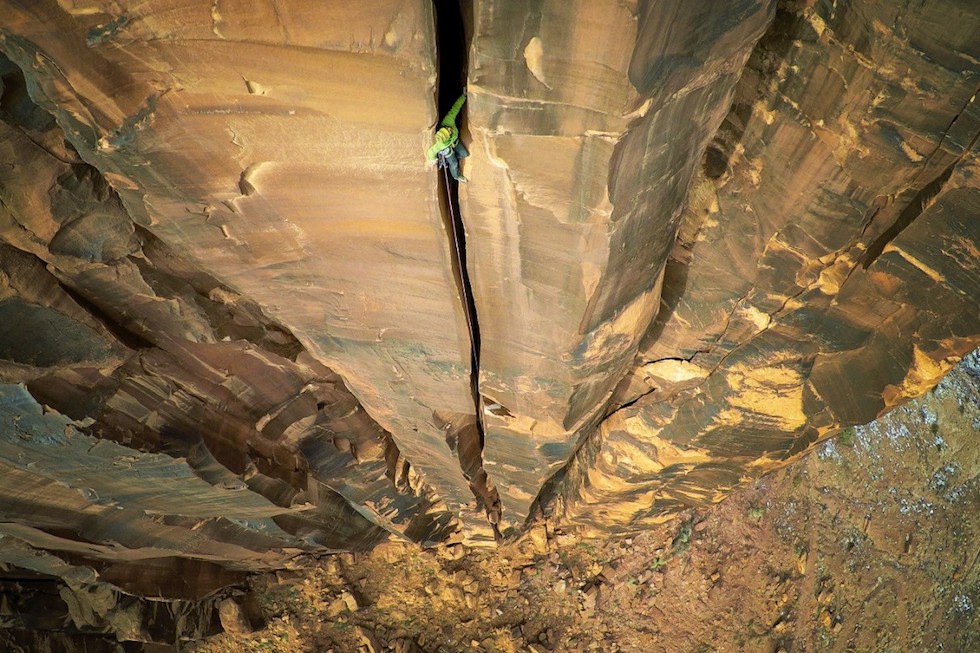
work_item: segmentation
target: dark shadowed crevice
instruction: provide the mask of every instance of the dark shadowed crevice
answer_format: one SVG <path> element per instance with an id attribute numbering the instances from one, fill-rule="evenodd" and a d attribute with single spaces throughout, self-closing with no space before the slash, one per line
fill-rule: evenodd
<path id="1" fill-rule="evenodd" d="M 4 121 L 21 129 L 36 132 L 43 132 L 53 127 L 55 122 L 54 117 L 49 113 L 34 103 L 29 94 L 25 77 L 21 69 L 4 54 L 0 52 L 0 116 Z"/>
<path id="2" fill-rule="evenodd" d="M 467 46 L 460 2 L 456 0 L 435 0 L 439 75 L 438 92 L 439 116 L 445 115 L 464 90 L 467 61 Z M 478 399 L 477 383 L 476 379 L 479 367 L 480 335 L 479 327 L 471 285 L 466 264 L 466 246 L 465 229 L 461 216 L 458 198 L 458 184 L 449 174 L 440 174 L 440 188 L 446 204 L 444 214 L 452 241 L 454 273 L 464 303 L 471 340 L 474 400 Z M 457 119 L 459 125 L 465 117 L 467 108 L 465 103 Z"/>
<path id="3" fill-rule="evenodd" d="M 896 220 L 880 235 L 871 243 L 859 262 L 865 270 L 880 256 L 887 245 L 896 238 L 922 214 L 942 191 L 952 175 L 956 167 L 980 139 L 980 133 L 975 133 L 967 144 L 961 148 L 959 156 L 939 174 L 920 189 L 909 201 Z M 966 104 L 952 119 L 940 138 L 924 169 L 929 169 L 929 165 L 936 153 L 941 151 L 945 142 L 962 114 L 975 102 L 980 90 L 979 86 Z M 870 219 L 880 217 L 877 206 Z"/>
<path id="4" fill-rule="evenodd" d="M 79 306 L 86 311 L 91 318 L 96 321 L 116 339 L 128 348 L 134 350 L 149 349 L 155 346 L 133 324 L 120 320 L 115 316 L 104 310 L 100 306 L 72 287 L 58 279 L 59 287 Z"/>
<path id="5" fill-rule="evenodd" d="M 438 77 L 438 107 L 440 116 L 445 115 L 465 88 L 466 78 L 468 44 L 463 19 L 463 2 L 459 0 L 434 0 L 434 4 L 436 16 Z"/>
<path id="6" fill-rule="evenodd" d="M 887 244 L 893 240 L 916 219 L 939 193 L 951 176 L 957 161 L 945 169 L 942 173 L 920 190 L 911 200 L 894 223 L 869 245 L 861 260 L 863 268 L 867 269 L 881 254 Z"/>

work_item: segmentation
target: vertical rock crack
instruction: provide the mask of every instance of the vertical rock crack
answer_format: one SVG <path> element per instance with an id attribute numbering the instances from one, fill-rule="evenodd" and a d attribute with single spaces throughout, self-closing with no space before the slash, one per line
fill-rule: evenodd
<path id="1" fill-rule="evenodd" d="M 444 167 L 439 181 L 445 202 L 444 217 L 451 242 L 452 266 L 464 310 L 469 335 L 471 366 L 470 384 L 474 407 L 475 433 L 478 438 L 478 446 L 457 441 L 455 445 L 461 466 L 474 494 L 483 505 L 498 539 L 500 534 L 497 526 L 500 516 L 500 503 L 498 495 L 482 466 L 482 452 L 485 440 L 485 433 L 482 400 L 479 384 L 481 343 L 478 317 L 467 266 L 465 228 L 461 214 L 458 194 L 459 184 Z M 468 45 L 463 20 L 461 0 L 434 0 L 436 23 L 438 69 L 438 106 L 440 115 L 444 115 L 464 91 L 466 84 L 467 58 Z M 467 111 L 467 107 L 464 103 L 458 119 L 461 125 Z M 464 430 L 452 435 L 454 440 L 465 438 Z"/>

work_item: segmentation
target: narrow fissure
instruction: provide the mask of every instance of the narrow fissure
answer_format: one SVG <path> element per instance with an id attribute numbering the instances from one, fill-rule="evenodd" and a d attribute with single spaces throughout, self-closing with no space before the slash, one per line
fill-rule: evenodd
<path id="1" fill-rule="evenodd" d="M 955 167 L 959 160 L 951 164 L 935 179 L 923 187 L 910 201 L 893 224 L 889 227 L 869 245 L 860 262 L 865 270 L 878 259 L 885 247 L 912 223 L 941 191 L 951 176 Z"/>
<path id="2" fill-rule="evenodd" d="M 441 185 L 448 189 L 447 197 L 450 213 L 449 220 L 451 224 L 450 234 L 453 241 L 454 255 L 454 267 L 459 268 L 455 276 L 460 288 L 466 314 L 471 344 L 471 383 L 475 404 L 479 405 L 479 384 L 478 380 L 480 341 L 479 327 L 468 273 L 466 267 L 466 250 L 464 229 L 459 211 L 458 196 L 458 182 L 452 179 L 444 168 L 442 176 Z"/>
<path id="3" fill-rule="evenodd" d="M 951 177 L 956 167 L 973 147 L 980 137 L 978 132 L 962 150 L 959 156 L 951 163 L 935 178 L 922 187 L 909 202 L 894 223 L 872 242 L 859 262 L 865 270 L 878 259 L 887 245 L 896 238 L 921 215 L 942 191 L 946 183 Z M 980 90 L 978 87 L 967 103 L 953 118 L 940 138 L 935 149 L 928 159 L 924 169 L 928 169 L 928 165 L 937 152 L 941 150 L 946 139 L 961 115 L 975 102 Z"/>
<path id="4" fill-rule="evenodd" d="M 440 118 L 446 114 L 465 89 L 467 58 L 467 46 L 460 0 L 434 0 L 436 15 L 438 69 L 438 105 Z M 475 404 L 479 403 L 478 380 L 480 341 L 479 328 L 466 261 L 465 229 L 461 216 L 458 198 L 459 184 L 444 167 L 440 175 L 440 184 L 449 212 L 447 222 L 453 243 L 454 263 L 454 272 L 464 305 L 471 342 L 472 370 L 472 382 Z M 468 110 L 465 103 L 457 119 L 457 126 L 461 124 Z"/>
<path id="5" fill-rule="evenodd" d="M 436 16 L 438 71 L 438 107 L 440 116 L 445 115 L 465 89 L 467 47 L 460 4 L 459 0 L 434 0 Z M 453 245 L 454 273 L 464 305 L 471 344 L 471 382 L 475 405 L 479 404 L 478 380 L 480 341 L 479 328 L 471 286 L 466 264 L 465 230 L 461 216 L 458 197 L 459 184 L 443 167 L 439 182 L 448 208 L 448 226 Z M 465 103 L 458 117 L 459 125 L 468 111 Z"/>
<path id="6" fill-rule="evenodd" d="M 482 468 L 482 453 L 485 442 L 484 418 L 479 383 L 481 341 L 477 313 L 467 266 L 465 229 L 460 210 L 458 191 L 459 184 L 444 167 L 439 177 L 441 203 L 445 207 L 443 213 L 452 242 L 453 272 L 463 303 L 470 340 L 471 369 L 470 386 L 474 406 L 475 428 L 461 428 L 447 437 L 447 441 L 454 443 L 460 464 L 474 494 L 483 505 L 495 534 L 499 540 L 500 503 L 498 493 Z M 463 15 L 465 8 L 471 7 L 469 0 L 433 0 L 436 22 L 438 77 L 438 107 L 440 117 L 446 114 L 466 88 L 468 40 Z M 457 119 L 457 126 L 461 128 L 468 108 L 465 103 Z"/>

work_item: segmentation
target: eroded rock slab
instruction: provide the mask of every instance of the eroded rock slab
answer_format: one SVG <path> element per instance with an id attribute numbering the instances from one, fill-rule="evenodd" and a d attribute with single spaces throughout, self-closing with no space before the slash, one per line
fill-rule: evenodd
<path id="1" fill-rule="evenodd" d="M 584 446 L 564 486 L 566 517 L 593 528 L 630 530 L 689 506 L 720 500 L 732 487 L 792 459 L 843 426 L 863 423 L 933 386 L 952 365 L 978 344 L 978 185 L 980 114 L 977 103 L 980 18 L 969 3 L 946 2 L 928 6 L 869 2 L 840 4 L 786 3 L 743 74 L 732 110 L 710 151 L 666 273 L 665 308 L 649 331 L 633 374 L 620 386 L 615 403 L 628 405 L 605 420 L 599 436 Z"/>
<path id="2" fill-rule="evenodd" d="M 486 434 L 484 465 L 500 490 L 505 518 L 516 524 L 526 516 L 543 483 L 562 466 L 580 439 L 592 432 L 619 380 L 630 367 L 641 337 L 660 306 L 660 284 L 667 253 L 673 242 L 690 181 L 708 143 L 728 111 L 733 87 L 753 46 L 771 20 L 774 2 L 746 0 L 732 3 L 682 2 L 601 3 L 591 2 L 540 2 L 532 8 L 494 0 L 475 3 L 469 82 L 469 125 L 473 153 L 465 167 L 473 182 L 463 189 L 461 202 L 468 235 L 468 260 L 481 334 L 480 379 Z"/>
<path id="3" fill-rule="evenodd" d="M 462 2 L 471 45 L 464 139 L 471 147 L 461 199 L 467 270 L 476 305 L 467 307 L 438 181 L 422 158 L 435 120 L 437 40 L 429 1 L 383 0 L 374 3 L 126 2 L 5 2 L 0 24 L 0 377 L 19 398 L 17 413 L 63 429 L 49 452 L 18 436 L 4 445 L 1 535 L 22 562 L 38 551 L 51 578 L 95 570 L 122 592 L 171 577 L 187 578 L 188 597 L 226 581 L 228 570 L 276 567 L 298 552 L 367 548 L 388 537 L 430 544 L 453 538 L 461 525 L 469 542 L 491 543 L 497 489 L 506 527 L 518 527 L 538 500 L 561 521 L 603 533 L 633 531 L 686 507 L 718 500 L 747 479 L 799 456 L 846 424 L 863 423 L 928 388 L 978 340 L 977 243 L 980 19 L 965 0 L 919 3 L 738 0 L 734 2 Z M 480 332 L 478 393 L 473 393 L 468 308 Z"/>
<path id="4" fill-rule="evenodd" d="M 257 13 L 252 3 L 225 1 L 194 6 L 162 0 L 149 3 L 74 3 L 68 9 L 55 2 L 10 3 L 0 23 L 0 48 L 29 75 L 32 93 L 42 108 L 52 113 L 82 158 L 103 172 L 138 225 L 287 327 L 317 361 L 340 373 L 369 414 L 385 428 L 454 512 L 466 514 L 475 539 L 491 532 L 473 505 L 475 501 L 442 427 L 448 421 L 474 412 L 469 383 L 469 342 L 464 311 L 450 266 L 449 241 L 436 195 L 435 172 L 424 168 L 421 152 L 435 118 L 434 20 L 430 4 L 421 0 L 394 0 L 365 7 L 300 1 Z M 96 219 L 90 218 L 63 235 L 52 251 L 79 256 Z"/>

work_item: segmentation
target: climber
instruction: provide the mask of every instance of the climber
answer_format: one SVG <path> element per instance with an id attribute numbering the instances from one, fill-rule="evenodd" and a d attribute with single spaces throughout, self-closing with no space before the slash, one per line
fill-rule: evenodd
<path id="1" fill-rule="evenodd" d="M 425 152 L 429 164 L 434 165 L 438 162 L 441 169 L 447 167 L 453 178 L 462 183 L 468 182 L 467 178 L 460 173 L 459 160 L 468 156 L 469 152 L 459 140 L 459 133 L 455 123 L 457 115 L 466 99 L 465 90 L 440 123 L 440 127 L 435 134 L 435 143 Z"/>

